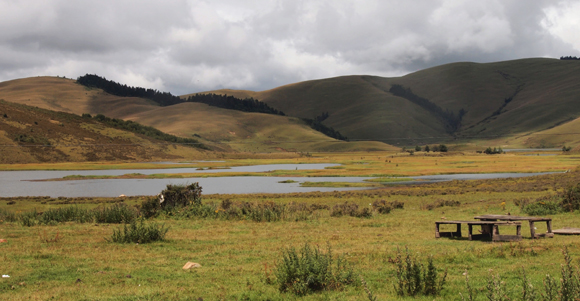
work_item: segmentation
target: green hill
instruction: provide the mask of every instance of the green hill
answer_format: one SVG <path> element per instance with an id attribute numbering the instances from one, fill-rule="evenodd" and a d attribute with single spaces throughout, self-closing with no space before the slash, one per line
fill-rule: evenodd
<path id="1" fill-rule="evenodd" d="M 399 78 L 387 78 L 372 76 L 348 76 L 296 83 L 261 92 L 219 90 L 210 92 L 234 95 L 238 97 L 254 97 L 291 116 L 311 118 L 327 111 L 330 117 L 323 122 L 352 139 L 368 139 L 384 141 L 396 145 L 407 145 L 433 143 L 440 141 L 464 141 L 493 139 L 499 137 L 513 137 L 555 128 L 580 117 L 580 61 L 566 61 L 554 59 L 534 58 L 492 63 L 454 63 L 422 70 Z M 389 92 L 394 85 L 400 85 L 444 112 L 453 113 L 456 117 L 462 109 L 466 112 L 457 128 L 450 131 L 444 120 L 432 110 Z"/>

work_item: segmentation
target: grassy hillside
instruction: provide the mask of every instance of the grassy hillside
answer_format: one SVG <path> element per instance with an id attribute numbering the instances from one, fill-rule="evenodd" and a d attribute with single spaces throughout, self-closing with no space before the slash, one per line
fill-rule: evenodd
<path id="1" fill-rule="evenodd" d="M 328 111 L 331 115 L 324 123 L 338 130 L 352 139 L 369 139 L 382 140 L 394 144 L 400 143 L 410 145 L 449 140 L 450 137 L 458 137 L 465 141 L 496 138 L 497 136 L 514 137 L 554 128 L 580 117 L 580 61 L 563 61 L 555 59 L 534 58 L 485 64 L 471 63 L 455 63 L 426 69 L 398 78 L 386 78 L 370 76 L 349 76 L 296 83 L 261 92 L 221 90 L 211 92 L 235 95 L 239 97 L 250 96 L 261 100 L 291 116 L 311 118 Z M 427 110 L 389 92 L 394 83 L 409 88 L 414 94 L 426 99 L 443 109 L 457 114 L 462 108 L 467 111 L 458 130 L 450 133 L 439 118 Z M 527 146 L 537 145 L 534 139 L 522 142 Z M 576 136 L 562 140 L 578 140 Z"/>
<path id="2" fill-rule="evenodd" d="M 419 138 L 443 136 L 447 138 L 451 136 L 445 132 L 445 125 L 434 116 L 416 105 L 404 99 L 397 97 L 378 88 L 361 76 L 346 76 L 335 78 L 310 81 L 284 86 L 271 90 L 260 92 L 253 95 L 258 99 L 266 102 L 273 107 L 280 110 L 289 115 L 304 118 L 313 118 L 324 112 L 328 112 L 330 116 L 323 123 L 336 129 L 351 139 L 375 140 L 387 142 L 393 145 L 413 143 Z M 220 89 L 214 93 L 224 93 Z"/>
<path id="3" fill-rule="evenodd" d="M 311 129 L 298 118 L 256 113 L 248 113 L 231 110 L 226 110 L 197 103 L 184 103 L 167 107 L 159 107 L 153 110 L 130 115 L 127 118 L 153 126 L 163 131 L 175 134 L 184 137 L 198 137 L 216 147 L 248 152 L 297 151 L 343 151 L 366 150 L 385 150 L 392 149 L 384 144 L 376 142 L 369 142 L 349 143 L 333 139 Z"/>
<path id="4" fill-rule="evenodd" d="M 0 163 L 72 162 L 87 161 L 150 161 L 207 158 L 207 152 L 189 147 L 169 145 L 162 145 L 166 142 L 153 139 L 126 131 L 107 126 L 91 118 L 83 118 L 74 114 L 52 111 L 8 102 L 0 100 Z"/>
<path id="5" fill-rule="evenodd" d="M 0 83 L 0 99 L 23 104 L 28 104 L 42 108 L 79 114 L 85 113 L 105 115 L 111 117 L 133 121 L 156 128 L 164 132 L 187 138 L 197 138 L 217 151 L 266 152 L 279 151 L 291 151 L 314 152 L 324 151 L 393 150 L 391 146 L 378 142 L 363 142 L 345 143 L 325 136 L 311 129 L 298 119 L 266 114 L 248 113 L 217 108 L 197 103 L 186 103 L 165 107 L 161 107 L 146 99 L 131 97 L 119 97 L 108 94 L 99 89 L 87 88 L 70 79 L 47 77 L 35 77 Z"/>

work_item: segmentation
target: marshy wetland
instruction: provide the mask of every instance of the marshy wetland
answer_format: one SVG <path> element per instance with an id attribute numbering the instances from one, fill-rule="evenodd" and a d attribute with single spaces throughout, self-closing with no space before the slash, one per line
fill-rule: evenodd
<path id="1" fill-rule="evenodd" d="M 303 182 L 322 177 L 338 179 L 353 177 L 383 178 L 468 173 L 516 173 L 555 172 L 531 177 L 451 181 L 415 185 L 386 185 L 349 191 L 235 194 L 202 192 L 199 202 L 171 209 L 143 210 L 155 200 L 151 194 L 125 197 L 49 197 L 33 196 L 5 197 L 0 200 L 0 248 L 0 273 L 11 277 L 1 279 L 0 300 L 38 299 L 85 300 L 281 300 L 460 300 L 489 300 L 489 292 L 506 295 L 512 300 L 521 300 L 525 288 L 530 296 L 529 283 L 534 286 L 535 301 L 546 293 L 546 275 L 550 274 L 557 283 L 547 287 L 561 291 L 562 263 L 566 268 L 564 251 L 571 259 L 571 267 L 577 271 L 580 254 L 580 236 L 566 236 L 531 240 L 527 224 L 523 224 L 524 239 L 520 242 L 490 242 L 443 238 L 435 239 L 434 222 L 440 220 L 472 220 L 474 216 L 484 214 L 539 215 L 552 217 L 554 228 L 571 227 L 580 228 L 573 187 L 580 184 L 579 157 L 574 155 L 526 156 L 519 154 L 486 155 L 463 153 L 439 154 L 346 153 L 342 154 L 317 154 L 277 159 L 227 159 L 222 162 L 199 162 L 178 165 L 198 169 L 195 174 L 201 177 L 257 177 L 279 181 L 303 177 Z M 331 249 L 334 271 L 341 271 L 335 264 L 341 258 L 352 278 L 336 276 L 327 282 L 334 284 L 317 291 L 302 294 L 295 290 L 284 289 L 284 254 L 304 252 L 306 245 L 325 254 Z M 445 282 L 435 296 L 398 296 L 398 259 L 407 255 L 427 268 L 430 257 L 440 280 L 446 271 Z M 117 243 L 110 240 L 123 227 L 123 223 L 133 221 L 138 225 L 142 217 L 144 224 L 168 230 L 163 240 L 149 243 Z M 225 167 L 264 164 L 337 164 L 325 169 L 302 169 L 210 172 Z M 146 174 L 138 171 L 136 177 L 190 183 L 187 172 L 170 175 L 163 173 Z M 20 169 L 69 170 L 76 166 L 68 164 L 20 166 Z M 141 170 L 155 165 L 143 163 L 138 166 L 125 164 L 117 168 Z M 76 165 L 82 170 L 111 169 L 97 164 Z M 183 270 L 183 265 L 189 261 L 199 263 L 199 268 Z M 72 182 L 97 181 L 78 178 Z M 540 223 L 536 232 L 546 231 Z"/>

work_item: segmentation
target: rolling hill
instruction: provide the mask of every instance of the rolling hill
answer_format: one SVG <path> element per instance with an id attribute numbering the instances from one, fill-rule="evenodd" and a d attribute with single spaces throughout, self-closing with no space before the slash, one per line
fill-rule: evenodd
<path id="1" fill-rule="evenodd" d="M 74 114 L 54 111 L 4 101 L 0 101 L 0 164 L 19 163 L 99 161 L 155 161 L 206 158 L 210 152 L 197 148 L 178 145 L 170 145 L 165 141 L 154 139 L 144 135 L 117 128 L 89 117 L 82 117 Z"/>
<path id="2" fill-rule="evenodd" d="M 533 58 L 492 63 L 476 63 L 462 62 L 438 66 L 395 78 L 361 75 L 346 76 L 295 83 L 264 91 L 222 90 L 203 92 L 232 95 L 239 98 L 253 97 L 286 114 L 285 116 L 243 112 L 218 108 L 199 103 L 183 103 L 162 107 L 150 100 L 134 97 L 122 97 L 111 95 L 99 89 L 85 87 L 70 79 L 49 77 L 27 78 L 0 83 L 0 98 L 7 101 L 76 114 L 89 113 L 135 121 L 182 137 L 195 138 L 217 151 L 268 152 L 277 151 L 314 151 L 395 150 L 391 145 L 406 146 L 442 143 L 482 146 L 523 147 L 560 147 L 565 144 L 574 146 L 580 143 L 580 135 L 576 130 L 580 114 L 580 61 L 539 58 Z M 342 142 L 325 136 L 309 128 L 300 118 L 312 119 L 327 113 L 328 117 L 323 122 L 349 138 L 351 142 Z"/>
<path id="3" fill-rule="evenodd" d="M 386 144 L 372 141 L 358 142 L 346 142 L 333 139 L 313 130 L 298 118 L 257 113 L 249 113 L 212 107 L 198 103 L 184 103 L 163 107 L 149 100 L 135 97 L 121 97 L 108 94 L 99 89 L 85 87 L 70 79 L 49 77 L 34 77 L 0 83 L 0 99 L 12 102 L 53 110 L 72 113 L 80 115 L 84 113 L 101 114 L 111 117 L 133 121 L 156 128 L 164 132 L 187 138 L 195 138 L 216 151 L 268 152 L 287 151 L 309 152 L 324 151 L 348 151 L 395 150 L 395 148 Z"/>
<path id="4" fill-rule="evenodd" d="M 323 122 L 352 139 L 370 139 L 397 145 L 411 145 L 442 142 L 461 142 L 495 140 L 499 137 L 511 138 L 549 130 L 563 134 L 567 133 L 559 129 L 580 116 L 580 61 L 574 61 L 539 58 L 533 58 L 493 63 L 454 63 L 430 68 L 396 78 L 387 78 L 372 76 L 348 76 L 295 83 L 261 92 L 226 90 L 208 91 L 240 97 L 253 97 L 291 116 L 312 118 L 328 111 L 330 117 Z M 461 110 L 465 111 L 458 128 L 451 128 L 446 120 L 433 107 L 458 116 Z M 390 92 L 394 85 L 400 85 L 428 104 L 415 102 Z M 547 140 L 545 146 L 556 146 L 561 140 L 578 141 L 578 134 L 574 133 L 563 139 Z M 538 146 L 537 138 L 517 141 L 527 146 Z"/>

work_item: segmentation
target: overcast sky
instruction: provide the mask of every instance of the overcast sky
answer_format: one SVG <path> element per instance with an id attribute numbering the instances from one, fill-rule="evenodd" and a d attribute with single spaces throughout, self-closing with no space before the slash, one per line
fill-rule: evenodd
<path id="1" fill-rule="evenodd" d="M 167 91 L 177 95 L 220 88 L 264 90 L 299 81 L 353 74 L 398 76 L 429 67 L 457 61 L 489 62 L 530 57 L 580 56 L 580 0 L 557 1 L 553 0 L 244 0 L 170 0 L 166 1 L 134 0 L 0 0 L 0 81 L 43 75 L 77 77 L 86 73 L 97 74 L 122 83 Z"/>

